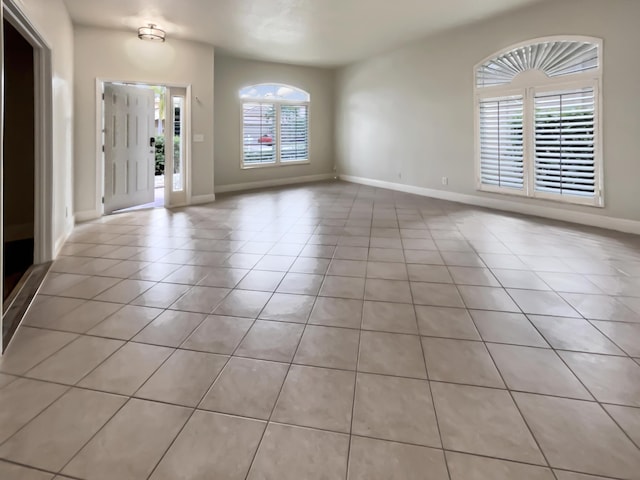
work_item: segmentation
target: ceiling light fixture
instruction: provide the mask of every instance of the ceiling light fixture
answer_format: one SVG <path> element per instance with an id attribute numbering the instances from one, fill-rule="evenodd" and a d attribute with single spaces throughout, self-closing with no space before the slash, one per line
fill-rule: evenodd
<path id="1" fill-rule="evenodd" d="M 154 24 L 149 24 L 145 27 L 140 27 L 138 30 L 138 37 L 143 40 L 157 41 L 164 42 L 165 40 L 166 34 L 164 30 L 160 29 Z"/>

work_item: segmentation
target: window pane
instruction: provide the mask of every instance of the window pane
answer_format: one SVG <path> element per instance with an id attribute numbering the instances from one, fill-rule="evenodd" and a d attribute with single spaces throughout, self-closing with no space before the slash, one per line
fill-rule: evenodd
<path id="1" fill-rule="evenodd" d="M 275 129 L 276 121 L 276 109 L 274 104 L 243 103 L 243 161 L 245 165 L 254 165 L 275 163 L 276 159 L 276 133 Z"/>
<path id="2" fill-rule="evenodd" d="M 308 161 L 308 106 L 304 105 L 281 105 L 281 140 L 280 144 L 281 152 L 281 162 L 301 161 Z"/>
<path id="3" fill-rule="evenodd" d="M 173 159 L 172 192 L 180 192 L 184 190 L 184 163 L 185 159 L 184 150 L 185 143 L 184 138 L 185 130 L 183 127 L 183 119 L 181 114 L 184 110 L 184 97 L 174 96 L 172 101 L 174 112 L 174 124 Z"/>
<path id="4" fill-rule="evenodd" d="M 486 185 L 522 190 L 524 186 L 524 171 L 523 156 L 524 152 L 523 135 L 523 96 L 485 100 L 480 101 L 480 144 L 481 166 L 481 184 Z"/>
<path id="5" fill-rule="evenodd" d="M 594 89 L 588 88 L 583 90 L 549 94 L 536 94 L 535 99 L 535 191 L 594 198 L 595 194 L 595 156 L 594 133 L 595 99 Z"/>
<path id="6" fill-rule="evenodd" d="M 246 87 L 240 90 L 240 96 L 242 99 L 253 100 L 290 100 L 306 102 L 310 101 L 310 94 L 302 90 L 291 86 L 279 84 L 260 84 L 257 85 Z"/>

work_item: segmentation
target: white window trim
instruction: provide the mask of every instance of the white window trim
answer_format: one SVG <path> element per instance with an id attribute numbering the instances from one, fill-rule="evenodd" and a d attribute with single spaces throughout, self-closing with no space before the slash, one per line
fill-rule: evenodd
<path id="1" fill-rule="evenodd" d="M 604 200 L 603 163 L 603 132 L 601 126 L 601 116 L 603 100 L 602 90 L 603 41 L 597 38 L 578 36 L 554 36 L 534 39 L 510 46 L 487 57 L 474 66 L 474 79 L 477 71 L 484 63 L 505 53 L 530 44 L 558 41 L 587 41 L 598 45 L 599 53 L 599 61 L 598 68 L 585 72 L 550 78 L 540 71 L 531 71 L 520 74 L 508 85 L 477 87 L 474 80 L 474 121 L 475 131 L 474 154 L 476 189 L 485 192 L 547 200 L 602 208 L 606 205 Z M 589 198 L 535 191 L 535 127 L 535 109 L 534 102 L 536 93 L 572 90 L 582 88 L 593 88 L 595 100 L 594 131 L 595 195 Z M 524 140 L 524 158 L 523 167 L 524 185 L 522 191 L 482 183 L 481 174 L 480 101 L 490 99 L 500 99 L 517 95 L 523 96 L 524 110 L 523 124 Z"/>
<path id="2" fill-rule="evenodd" d="M 240 140 L 240 168 L 244 170 L 264 168 L 282 167 L 294 165 L 306 165 L 311 163 L 309 158 L 300 160 L 286 161 L 281 161 L 281 151 L 280 147 L 281 141 L 281 105 L 306 106 L 307 110 L 307 143 L 308 157 L 310 157 L 310 146 L 311 142 L 310 138 L 311 130 L 311 101 L 289 100 L 276 98 L 272 99 L 244 97 L 240 99 L 240 129 L 241 133 Z M 276 155 L 275 162 L 256 164 L 244 164 L 244 103 L 274 105 L 276 108 Z M 291 86 L 291 88 L 299 89 L 300 88 Z M 278 84 L 284 86 L 290 85 Z"/>

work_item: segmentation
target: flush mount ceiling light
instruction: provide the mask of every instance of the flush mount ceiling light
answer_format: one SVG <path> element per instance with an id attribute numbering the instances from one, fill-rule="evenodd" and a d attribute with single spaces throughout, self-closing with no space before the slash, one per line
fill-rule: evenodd
<path id="1" fill-rule="evenodd" d="M 154 24 L 149 24 L 145 27 L 140 27 L 138 30 L 138 37 L 143 40 L 157 41 L 164 42 L 166 34 L 164 30 L 160 29 Z"/>

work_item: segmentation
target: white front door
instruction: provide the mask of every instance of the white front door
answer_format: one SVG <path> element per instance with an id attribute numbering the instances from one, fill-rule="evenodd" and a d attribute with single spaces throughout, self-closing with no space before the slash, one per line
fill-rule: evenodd
<path id="1" fill-rule="evenodd" d="M 155 152 L 154 141 L 155 92 L 151 89 L 139 87 L 109 84 L 105 84 L 104 93 L 104 132 L 105 185 L 104 196 L 104 213 L 108 214 L 117 210 L 153 202 L 154 196 Z"/>

